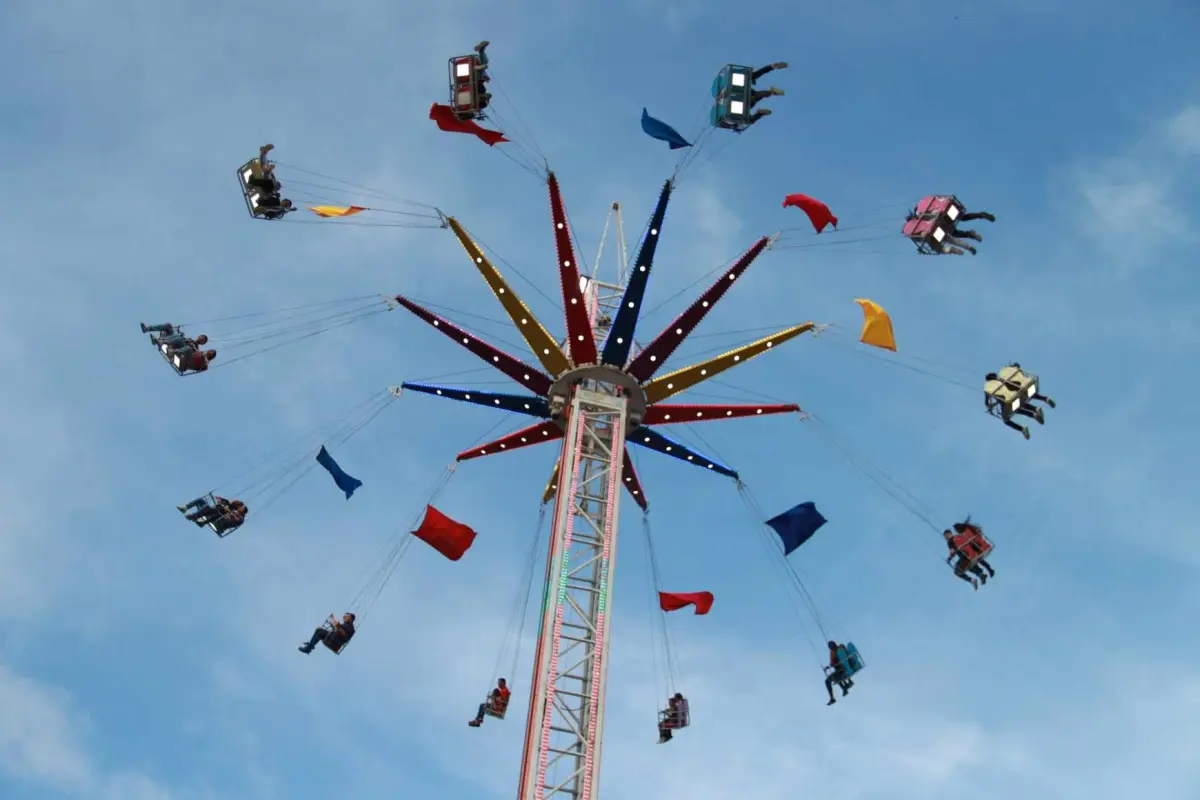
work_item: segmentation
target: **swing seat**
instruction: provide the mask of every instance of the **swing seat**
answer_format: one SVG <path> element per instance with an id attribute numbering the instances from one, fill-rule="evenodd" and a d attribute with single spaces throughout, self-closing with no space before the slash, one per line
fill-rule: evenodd
<path id="1" fill-rule="evenodd" d="M 243 522 L 235 522 L 231 515 L 223 515 L 207 525 L 219 538 L 223 538 L 233 532 L 240 528 Z"/>
<path id="2" fill-rule="evenodd" d="M 502 701 L 496 701 L 489 695 L 485 698 L 484 711 L 485 715 L 500 720 L 505 718 L 507 707 L 507 703 Z"/>
<path id="3" fill-rule="evenodd" d="M 262 206 L 260 201 L 267 192 L 261 188 L 250 184 L 250 180 L 260 171 L 257 167 L 259 159 L 255 158 L 250 160 L 237 169 L 239 183 L 248 211 L 252 218 L 266 220 L 270 219 L 266 208 Z"/>
<path id="4" fill-rule="evenodd" d="M 905 222 L 902 231 L 906 237 L 913 241 L 919 252 L 928 255 L 943 255 L 944 240 L 953 231 L 955 223 L 966 209 L 954 195 L 926 196 L 917 204 L 915 211 L 916 217 Z"/>
<path id="5" fill-rule="evenodd" d="M 172 354 L 168 346 L 161 343 L 157 334 L 151 333 L 150 340 L 163 358 L 179 376 L 183 376 L 189 374 L 193 374 L 184 369 L 184 360 L 185 354 L 189 351 L 183 350 Z"/>
<path id="6" fill-rule="evenodd" d="M 853 642 L 848 642 L 838 649 L 838 661 L 836 666 L 829 665 L 824 667 L 825 675 L 831 675 L 839 669 L 842 675 L 839 682 L 848 680 L 865 668 L 865 664 Z"/>
<path id="7" fill-rule="evenodd" d="M 684 729 L 690 725 L 690 709 L 688 699 L 683 699 L 678 703 L 677 710 L 673 713 L 669 708 L 659 711 L 660 726 L 665 729 L 674 730 Z"/>
<path id="8" fill-rule="evenodd" d="M 901 232 L 913 242 L 919 253 L 926 255 L 943 255 L 944 240 L 947 234 L 946 229 L 934 220 L 917 218 L 906 221 Z"/>
<path id="9" fill-rule="evenodd" d="M 350 639 L 343 639 L 336 633 L 333 625 L 328 620 L 320 626 L 329 633 L 322 640 L 322 644 L 334 654 L 337 655 L 341 653 L 349 643 Z"/>
<path id="10" fill-rule="evenodd" d="M 994 544 L 981 533 L 969 531 L 954 535 L 951 540 L 957 550 L 965 555 L 967 559 L 966 569 L 973 568 L 981 560 L 986 558 L 994 548 Z"/>
<path id="11" fill-rule="evenodd" d="M 459 120 L 481 120 L 485 118 L 479 105 L 478 91 L 481 85 L 480 80 L 482 72 L 477 54 L 473 54 L 449 58 L 450 105 Z"/>
<path id="12" fill-rule="evenodd" d="M 215 533 L 219 538 L 223 538 L 241 527 L 244 521 L 235 523 L 233 515 L 223 514 L 207 522 L 193 522 L 199 527 L 207 527 Z M 203 496 L 204 505 L 195 511 L 218 508 L 214 494 L 210 492 Z"/>
<path id="13" fill-rule="evenodd" d="M 752 68 L 728 63 L 714 80 L 712 90 L 714 102 L 709 121 L 716 127 L 741 132 L 750 126 L 750 108 L 753 89 Z"/>
<path id="14" fill-rule="evenodd" d="M 1039 381 L 1037 376 L 1025 373 L 1019 368 L 1010 364 L 997 373 L 998 379 L 987 380 L 984 387 L 986 407 L 989 413 L 1000 418 L 1007 420 L 1038 393 Z M 1009 383 L 1016 384 L 1016 388 L 1010 387 Z"/>
<path id="15" fill-rule="evenodd" d="M 929 218 L 941 221 L 952 227 L 965 211 L 965 206 L 953 195 L 936 195 L 923 198 L 917 205 L 915 212 L 920 218 Z"/>

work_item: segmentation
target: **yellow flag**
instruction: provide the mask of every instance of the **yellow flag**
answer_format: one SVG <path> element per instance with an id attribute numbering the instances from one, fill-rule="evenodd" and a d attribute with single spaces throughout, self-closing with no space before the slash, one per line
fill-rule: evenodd
<path id="1" fill-rule="evenodd" d="M 886 311 L 876 303 L 870 300 L 858 298 L 854 301 L 861 306 L 864 313 L 864 321 L 860 339 L 861 343 L 893 351 L 897 350 L 891 320 Z"/>
<path id="2" fill-rule="evenodd" d="M 319 216 L 324 218 L 349 216 L 367 210 L 365 207 L 351 206 L 346 207 L 342 206 L 319 205 L 310 207 L 310 210 Z"/>

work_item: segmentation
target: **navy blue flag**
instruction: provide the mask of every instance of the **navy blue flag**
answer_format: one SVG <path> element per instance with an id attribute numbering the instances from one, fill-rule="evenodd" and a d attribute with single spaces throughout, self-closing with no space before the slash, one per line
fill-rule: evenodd
<path id="1" fill-rule="evenodd" d="M 789 554 L 811 538 L 820 527 L 828 522 L 816 508 L 814 502 L 804 502 L 766 522 L 779 536 L 784 547 L 785 556 Z"/>
<path id="2" fill-rule="evenodd" d="M 346 499 L 350 498 L 359 487 L 363 486 L 362 482 L 346 473 L 342 469 L 328 452 L 323 445 L 316 457 L 316 461 L 329 472 L 338 488 L 344 492 Z"/>

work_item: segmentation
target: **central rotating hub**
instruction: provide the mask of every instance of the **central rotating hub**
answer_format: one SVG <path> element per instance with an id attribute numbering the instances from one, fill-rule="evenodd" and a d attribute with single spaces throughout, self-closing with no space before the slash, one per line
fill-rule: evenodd
<path id="1" fill-rule="evenodd" d="M 552 385 L 548 395 L 552 420 L 561 428 L 566 428 L 562 416 L 566 406 L 570 401 L 572 388 L 588 381 L 593 381 L 613 387 L 627 398 L 627 430 L 633 430 L 639 426 L 644 418 L 647 406 L 646 396 L 644 390 L 636 379 L 620 369 L 609 365 L 589 365 L 568 370 L 559 376 Z"/>

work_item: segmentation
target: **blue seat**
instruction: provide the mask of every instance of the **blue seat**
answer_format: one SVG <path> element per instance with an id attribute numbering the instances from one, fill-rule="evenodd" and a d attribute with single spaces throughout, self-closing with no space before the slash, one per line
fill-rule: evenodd
<path id="1" fill-rule="evenodd" d="M 865 668 L 865 663 L 853 643 L 847 642 L 846 644 L 838 648 L 838 660 L 837 669 L 841 669 L 842 675 L 841 680 L 847 680 Z M 824 668 L 827 674 L 832 674 L 836 668 L 828 666 Z"/>
<path id="2" fill-rule="evenodd" d="M 848 676 L 851 676 L 865 668 L 865 663 L 853 643 L 848 642 L 843 649 L 845 650 L 845 656 L 841 663 Z"/>
<path id="3" fill-rule="evenodd" d="M 715 127 L 741 132 L 750 126 L 750 106 L 753 89 L 753 68 L 728 63 L 714 80 L 712 88 L 714 103 L 710 120 Z"/>

